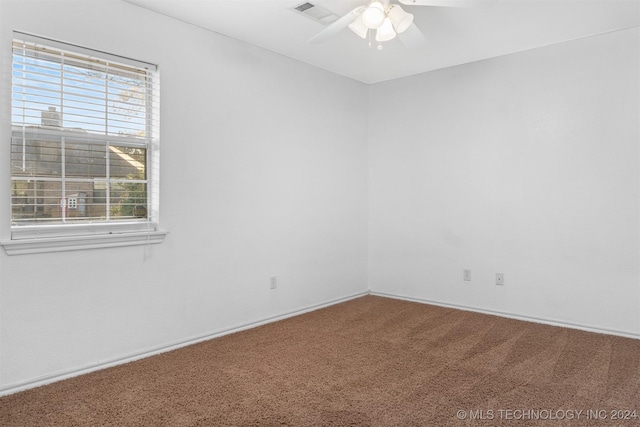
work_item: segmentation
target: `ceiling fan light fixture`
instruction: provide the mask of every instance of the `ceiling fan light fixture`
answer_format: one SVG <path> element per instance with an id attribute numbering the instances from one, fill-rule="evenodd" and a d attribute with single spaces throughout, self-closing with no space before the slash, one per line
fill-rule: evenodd
<path id="1" fill-rule="evenodd" d="M 378 1 L 374 1 L 361 13 L 362 20 L 365 26 L 370 29 L 377 29 L 382 26 L 384 21 L 386 17 L 384 5 Z"/>
<path id="2" fill-rule="evenodd" d="M 407 30 L 412 23 L 413 23 L 414 15 L 405 11 L 398 5 L 392 4 L 387 14 L 392 23 L 395 30 L 398 34 L 402 33 Z"/>
<path id="3" fill-rule="evenodd" d="M 376 34 L 376 41 L 381 42 L 387 41 L 391 40 L 396 37 L 396 33 L 394 30 L 392 22 L 389 18 L 385 18 L 383 24 L 377 29 Z"/>
<path id="4" fill-rule="evenodd" d="M 362 15 L 360 15 L 356 20 L 349 25 L 349 28 L 356 34 L 363 39 L 367 37 L 367 34 L 369 29 L 365 24 L 362 19 Z"/>

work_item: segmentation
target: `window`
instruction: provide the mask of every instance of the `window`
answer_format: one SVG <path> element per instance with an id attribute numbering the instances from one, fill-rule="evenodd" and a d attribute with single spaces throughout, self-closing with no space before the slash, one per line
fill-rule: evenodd
<path id="1" fill-rule="evenodd" d="M 143 235 L 140 243 L 147 243 L 151 236 L 163 237 L 165 233 L 157 233 L 158 215 L 158 111 L 159 85 L 156 67 L 149 64 L 14 32 L 12 70 L 11 209 L 11 242 L 3 242 L 8 252 L 22 240 L 34 243 L 34 239 L 50 246 L 53 241 L 66 242 L 60 250 L 109 245 L 136 244 L 135 235 Z"/>

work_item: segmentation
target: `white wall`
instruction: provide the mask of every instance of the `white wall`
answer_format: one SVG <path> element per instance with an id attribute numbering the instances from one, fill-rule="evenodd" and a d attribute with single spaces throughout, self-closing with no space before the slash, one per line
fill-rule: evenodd
<path id="1" fill-rule="evenodd" d="M 639 116 L 639 35 L 638 28 L 565 43 L 374 85 L 371 89 L 370 130 L 370 290 L 408 297 L 640 335 L 639 214 Z M 495 272 L 505 273 L 505 287 L 495 286 Z M 462 282 L 462 268 L 472 269 L 472 282 Z"/>
<path id="2" fill-rule="evenodd" d="M 0 141 L 10 141 L 10 48 L 13 29 L 77 44 L 158 64 L 161 75 L 161 226 L 170 233 L 161 245 L 32 255 L 8 256 L 0 249 L 0 392 L 38 383 L 38 379 L 73 371 L 257 321 L 367 291 L 367 111 L 361 108 L 368 95 L 367 86 L 257 48 L 164 17 L 117 0 L 53 1 L 0 0 L 0 55 L 2 102 L 0 106 Z M 9 200 L 9 149 L 0 149 L 0 199 Z M 9 237 L 9 205 L 0 203 L 0 238 Z M 278 290 L 269 290 L 269 275 L 278 275 Z"/>

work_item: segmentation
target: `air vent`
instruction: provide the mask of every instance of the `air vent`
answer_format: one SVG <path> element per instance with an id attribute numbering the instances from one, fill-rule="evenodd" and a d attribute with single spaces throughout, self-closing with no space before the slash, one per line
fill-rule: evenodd
<path id="1" fill-rule="evenodd" d="M 315 21 L 327 25 L 332 23 L 339 19 L 339 17 L 331 12 L 309 2 L 306 2 L 299 5 L 292 9 L 293 10 L 302 15 L 314 20 Z"/>

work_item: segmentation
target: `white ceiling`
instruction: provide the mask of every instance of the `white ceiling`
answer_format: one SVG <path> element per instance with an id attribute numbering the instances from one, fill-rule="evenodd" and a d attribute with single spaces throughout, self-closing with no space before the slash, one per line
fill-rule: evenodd
<path id="1" fill-rule="evenodd" d="M 397 38 L 384 44 L 384 49 L 379 51 L 347 29 L 322 44 L 309 44 L 305 42 L 324 29 L 323 25 L 291 10 L 306 0 L 124 0 L 131 3 L 212 31 L 316 66 L 367 83 L 373 83 L 562 42 L 617 30 L 640 26 L 640 0 L 498 0 L 489 8 L 473 8 L 414 6 L 402 6 L 405 10 L 414 14 L 414 22 L 427 39 L 421 47 L 406 48 Z M 308 0 L 313 3 L 341 16 L 368 0 Z"/>

